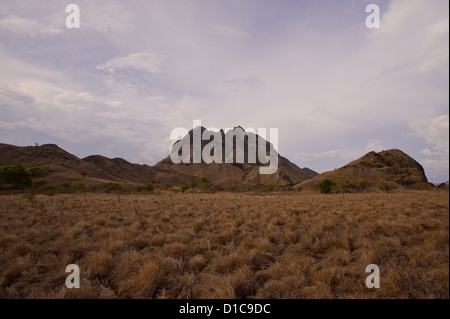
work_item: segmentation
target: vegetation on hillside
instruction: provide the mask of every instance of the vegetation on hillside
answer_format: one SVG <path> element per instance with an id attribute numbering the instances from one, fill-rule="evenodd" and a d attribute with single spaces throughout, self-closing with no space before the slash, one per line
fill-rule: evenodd
<path id="1" fill-rule="evenodd" d="M 4 166 L 0 167 L 0 185 L 5 184 L 11 185 L 17 189 L 21 189 L 32 186 L 32 182 L 31 173 L 24 168 L 20 163 L 16 165 L 12 165 Z"/>

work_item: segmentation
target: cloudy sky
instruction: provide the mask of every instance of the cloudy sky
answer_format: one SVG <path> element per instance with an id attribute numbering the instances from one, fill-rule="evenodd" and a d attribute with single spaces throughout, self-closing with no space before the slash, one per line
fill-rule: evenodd
<path id="1" fill-rule="evenodd" d="M 79 157 L 95 154 L 124 158 L 132 162 L 153 164 L 169 154 L 171 130 L 177 127 L 192 128 L 192 120 L 201 120 L 205 127 L 229 128 L 239 125 L 245 128 L 279 128 L 279 152 L 298 165 L 322 172 L 336 168 L 371 151 L 395 148 L 401 149 L 424 165 L 429 181 L 440 182 L 449 180 L 449 2 L 445 0 L 324 1 L 300 0 L 224 0 L 72 1 L 80 7 L 81 26 L 78 30 L 65 27 L 67 0 L 12 1 L 0 0 L 0 142 L 17 145 L 54 143 Z M 379 29 L 368 29 L 365 24 L 366 16 L 365 7 L 372 2 L 380 6 L 381 24 Z"/>

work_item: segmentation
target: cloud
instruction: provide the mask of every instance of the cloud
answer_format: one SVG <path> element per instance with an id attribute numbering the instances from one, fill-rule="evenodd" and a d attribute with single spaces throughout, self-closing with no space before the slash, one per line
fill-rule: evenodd
<path id="1" fill-rule="evenodd" d="M 419 119 L 409 124 L 411 129 L 412 129 L 415 136 L 423 139 L 432 147 L 433 151 L 430 151 L 427 147 L 427 149 L 422 150 L 422 154 L 430 156 L 438 154 L 449 156 L 449 115 L 442 115 L 434 118 L 427 118 Z"/>
<path id="2" fill-rule="evenodd" d="M 213 29 L 215 34 L 220 36 L 238 39 L 243 39 L 248 38 L 252 35 L 250 33 L 239 29 L 235 27 L 224 25 L 217 25 L 213 27 Z"/>
<path id="3" fill-rule="evenodd" d="M 370 1 L 284 1 L 282 5 L 267 0 L 227 1 L 225 5 L 216 2 L 140 1 L 127 3 L 117 0 L 105 2 L 80 0 L 81 29 L 65 30 L 65 5 L 56 0 L 47 0 L 44 6 L 38 1 L 0 1 L 0 107 L 2 112 L 0 136 L 10 141 L 31 139 L 40 132 L 67 139 L 69 148 L 84 143 L 89 146 L 77 148 L 88 154 L 114 150 L 116 155 L 135 161 L 151 154 L 156 161 L 167 154 L 168 137 L 172 128 L 180 126 L 189 127 L 194 119 L 200 119 L 209 127 L 278 127 L 282 155 L 314 170 L 326 170 L 341 166 L 371 150 L 379 150 L 387 146 L 401 149 L 413 157 L 446 162 L 446 139 L 432 130 L 441 130 L 442 123 L 437 118 L 448 111 L 448 1 L 392 0 L 381 2 L 381 29 L 370 30 L 365 27 L 365 5 Z M 442 174 L 447 175 L 448 168 L 441 164 Z M 430 161 L 430 169 L 437 169 L 439 165 Z M 19 125 L 30 127 L 24 134 Z M 60 27 L 62 32 L 54 37 Z M 429 119 L 423 123 L 418 118 Z"/>
<path id="4" fill-rule="evenodd" d="M 427 156 L 432 156 L 437 155 L 437 152 L 434 152 L 429 149 L 430 148 L 426 148 L 422 150 L 421 149 L 420 154 Z"/>
<path id="5" fill-rule="evenodd" d="M 427 177 L 430 182 L 432 181 L 439 182 L 444 182 L 449 180 L 449 161 L 447 160 L 426 159 L 421 161 L 421 165 L 422 165 L 426 173 Z"/>
<path id="6" fill-rule="evenodd" d="M 0 27 L 7 29 L 15 33 L 22 35 L 28 35 L 34 37 L 38 35 L 53 35 L 61 33 L 63 26 L 52 23 L 49 21 L 40 22 L 36 20 L 21 17 L 14 15 L 10 15 L 0 19 Z"/>
<path id="7" fill-rule="evenodd" d="M 294 158 L 302 162 L 309 162 L 320 159 L 326 159 L 332 161 L 341 161 L 345 162 L 354 160 L 364 155 L 369 152 L 373 151 L 378 152 L 386 149 L 379 140 L 367 140 L 363 146 L 357 147 L 349 147 L 344 145 L 340 145 L 334 149 L 316 153 L 303 153 L 299 152 L 294 154 Z"/>
<path id="8" fill-rule="evenodd" d="M 128 9 L 128 5 L 125 5 L 119 1 L 112 0 L 95 3 L 91 1 L 84 1 L 78 0 L 77 4 L 80 6 L 82 21 L 81 27 L 84 28 L 103 33 L 119 33 L 127 30 L 127 26 L 133 23 L 132 20 L 133 16 Z"/>
<path id="9" fill-rule="evenodd" d="M 159 73 L 161 68 L 161 57 L 155 54 L 147 52 L 141 52 L 137 53 L 133 53 L 126 56 L 122 56 L 114 58 L 110 60 L 104 64 L 96 67 L 100 70 L 106 70 L 112 73 L 118 70 L 131 69 L 140 70 L 155 74 Z"/>
<path id="10" fill-rule="evenodd" d="M 434 181 L 441 182 L 448 179 L 449 173 L 449 115 L 443 115 L 431 118 L 423 118 L 416 120 L 409 124 L 410 128 L 413 131 L 406 137 L 423 139 L 430 147 L 424 148 L 420 152 L 420 154 L 426 157 L 419 160 L 426 172 L 428 179 Z"/>

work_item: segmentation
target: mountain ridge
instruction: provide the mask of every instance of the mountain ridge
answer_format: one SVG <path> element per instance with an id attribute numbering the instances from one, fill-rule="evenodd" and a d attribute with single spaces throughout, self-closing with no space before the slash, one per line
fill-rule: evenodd
<path id="1" fill-rule="evenodd" d="M 428 189 L 434 186 L 428 181 L 423 168 L 416 160 L 400 150 L 395 149 L 379 152 L 369 152 L 361 157 L 339 168 L 319 174 L 308 168 L 301 168 L 276 152 L 278 159 L 278 169 L 274 174 L 266 175 L 258 173 L 260 165 L 256 163 L 184 163 L 174 164 L 169 155 L 154 165 L 138 164 L 131 163 L 122 158 L 110 158 L 100 155 L 91 155 L 81 159 L 54 144 L 46 144 L 39 146 L 17 146 L 0 143 L 0 166 L 8 165 L 21 164 L 26 167 L 37 166 L 45 168 L 44 177 L 53 183 L 81 182 L 89 184 L 103 182 L 111 182 L 132 184 L 149 182 L 167 187 L 196 184 L 200 178 L 206 177 L 208 185 L 218 189 L 251 189 L 258 185 L 289 186 L 298 191 L 319 192 L 319 184 L 326 179 L 330 179 L 332 193 L 375 190 L 410 189 Z M 244 151 L 244 158 L 248 160 L 248 147 Z M 202 140 L 202 149 L 209 142 Z M 270 143 L 264 140 L 267 144 L 266 150 L 270 149 Z M 438 187 L 442 189 L 448 188 L 448 184 Z M 189 139 L 192 141 L 192 129 L 189 133 Z M 236 156 L 236 146 L 233 145 L 234 156 Z M 190 156 L 192 157 L 192 142 L 190 146 Z M 201 133 L 205 130 L 202 126 Z M 224 131 L 220 130 L 223 137 Z M 233 130 L 241 127 L 237 126 Z"/>
<path id="2" fill-rule="evenodd" d="M 8 165 L 21 164 L 27 167 L 36 166 L 45 167 L 44 177 L 53 183 L 63 183 L 80 181 L 84 183 L 114 182 L 125 183 L 143 183 L 150 182 L 158 185 L 169 186 L 180 186 L 184 184 L 195 184 L 201 176 L 206 177 L 209 185 L 219 189 L 249 189 L 259 184 L 284 185 L 290 185 L 304 181 L 317 175 L 313 170 L 306 168 L 302 169 L 277 153 L 278 159 L 278 168 L 275 174 L 267 175 L 260 175 L 259 170 L 259 165 L 246 163 L 224 163 L 174 164 L 168 156 L 152 166 L 144 164 L 133 164 L 122 158 L 110 158 L 100 155 L 91 155 L 83 158 L 79 158 L 54 144 L 46 144 L 38 146 L 17 146 L 0 143 L 0 166 Z M 248 148 L 244 148 L 244 157 L 248 159 Z M 202 149 L 208 142 L 202 141 Z M 236 147 L 233 143 L 233 149 L 236 153 Z M 233 130 L 241 127 L 237 126 Z M 202 127 L 202 132 L 206 129 Z"/>

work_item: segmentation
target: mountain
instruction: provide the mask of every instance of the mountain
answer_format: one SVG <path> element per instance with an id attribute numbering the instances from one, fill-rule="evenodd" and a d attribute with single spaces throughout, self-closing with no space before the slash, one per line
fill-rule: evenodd
<path id="1" fill-rule="evenodd" d="M 27 167 L 37 166 L 45 168 L 44 174 L 50 181 L 58 183 L 65 182 L 69 180 L 77 180 L 81 178 L 83 172 L 92 179 L 105 180 L 115 180 L 115 178 L 95 165 L 84 161 L 53 144 L 47 144 L 40 146 L 26 146 L 22 147 L 5 144 L 0 144 L 0 166 L 7 165 L 21 164 Z"/>
<path id="2" fill-rule="evenodd" d="M 6 165 L 21 164 L 27 167 L 37 166 L 45 169 L 41 176 L 50 181 L 56 183 L 60 183 L 76 181 L 82 181 L 87 184 L 92 183 L 98 183 L 102 181 L 125 182 L 144 182 L 153 181 L 163 184 L 174 184 L 186 182 L 190 182 L 192 177 L 146 165 L 133 164 L 119 158 L 111 159 L 101 156 L 91 156 L 81 159 L 69 153 L 53 144 L 47 144 L 40 146 L 29 146 L 21 147 L 5 144 L 0 144 L 0 166 Z"/>
<path id="3" fill-rule="evenodd" d="M 118 181 L 139 182 L 150 182 L 167 185 L 180 185 L 183 183 L 190 183 L 192 180 L 192 176 L 185 174 L 181 174 L 178 172 L 168 169 L 164 169 L 157 167 L 147 165 L 135 164 L 129 162 L 121 158 L 110 159 L 106 157 L 98 155 L 93 155 L 81 159 L 85 162 L 90 163 L 100 168 Z"/>
<path id="4" fill-rule="evenodd" d="M 439 189 L 449 190 L 449 181 L 445 181 L 447 182 L 440 183 L 436 185 L 435 183 L 435 186 Z"/>
<path id="5" fill-rule="evenodd" d="M 81 181 L 86 184 L 98 184 L 104 181 L 108 181 L 124 183 L 143 183 L 150 182 L 158 185 L 171 186 L 180 186 L 184 183 L 191 184 L 198 182 L 200 176 L 206 176 L 209 185 L 213 185 L 217 188 L 222 189 L 240 188 L 245 189 L 260 184 L 283 185 L 292 184 L 304 181 L 317 175 L 317 173 L 307 168 L 300 168 L 285 158 L 277 154 L 278 162 L 278 169 L 274 174 L 266 175 L 260 173 L 259 168 L 262 163 L 221 163 L 205 164 L 207 163 L 174 164 L 169 156 L 153 166 L 134 164 L 120 158 L 111 159 L 100 155 L 93 155 L 81 159 L 53 144 L 47 144 L 39 146 L 26 146 L 22 147 L 5 144 L 0 144 L 0 166 L 8 165 L 21 164 L 27 167 L 37 166 L 45 169 L 40 176 L 53 183 L 63 183 Z M 244 159 L 248 160 L 248 144 L 246 140 L 244 152 Z M 270 151 L 270 144 L 261 139 L 266 145 L 266 150 Z M 192 138 L 192 130 L 184 138 Z M 209 142 L 202 140 L 202 149 Z M 233 145 L 233 154 L 237 153 L 236 145 Z M 191 156 L 193 147 L 191 142 Z M 225 139 L 223 139 L 223 147 L 225 144 Z M 202 132 L 206 129 L 201 128 Z"/>
<path id="6" fill-rule="evenodd" d="M 342 167 L 319 175 L 295 186 L 295 189 L 319 192 L 319 183 L 326 179 L 331 180 L 331 193 L 347 192 L 382 189 L 380 190 L 401 189 L 428 189 L 434 187 L 428 181 L 423 168 L 419 163 L 409 156 L 398 149 L 393 149 L 377 153 L 372 151 Z"/>
<path id="7" fill-rule="evenodd" d="M 244 131 L 239 125 L 226 133 L 222 130 L 219 132 L 221 137 L 221 163 L 212 163 L 208 164 L 201 160 L 201 163 L 193 163 L 193 130 L 190 130 L 188 134 L 181 140 L 176 141 L 173 145 L 174 148 L 177 143 L 187 142 L 189 138 L 190 163 L 181 163 L 175 164 L 169 156 L 157 163 L 155 167 L 174 170 L 178 172 L 198 177 L 205 176 L 210 183 L 218 187 L 232 187 L 245 188 L 260 184 L 282 185 L 295 184 L 310 179 L 319 174 L 307 168 L 300 168 L 284 157 L 277 154 L 278 160 L 278 168 L 274 174 L 260 174 L 260 166 L 268 166 L 261 163 L 256 155 L 256 163 L 249 163 L 248 159 L 249 157 L 248 139 L 244 139 L 243 159 L 244 163 L 238 163 L 235 159 L 233 163 L 224 163 L 225 155 L 225 145 L 226 135 L 235 133 L 236 129 L 250 136 L 254 135 L 256 143 L 256 148 L 252 151 L 256 151 L 260 142 L 266 143 L 266 154 L 270 154 L 271 144 L 253 133 Z M 210 136 L 210 140 L 201 140 L 201 150 L 214 139 Z M 236 141 L 233 145 L 233 155 L 236 160 L 236 154 L 243 151 L 236 148 Z M 203 126 L 200 130 L 202 137 L 206 130 Z"/>

